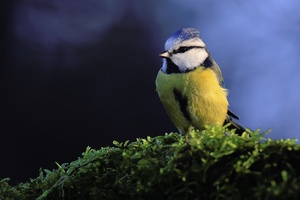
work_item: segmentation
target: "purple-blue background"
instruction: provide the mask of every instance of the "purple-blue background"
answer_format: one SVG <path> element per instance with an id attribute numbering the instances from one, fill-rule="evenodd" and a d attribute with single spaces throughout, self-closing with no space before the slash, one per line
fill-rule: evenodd
<path id="1" fill-rule="evenodd" d="M 200 2 L 195 0 L 166 0 L 140 1 L 92 0 L 86 1 L 72 0 L 32 1 L 13 0 L 1 4 L 1 67 L 0 76 L 1 84 L 0 131 L 1 136 L 0 153 L 1 163 L 0 178 L 11 177 L 13 182 L 24 181 L 37 176 L 39 167 L 51 169 L 56 168 L 54 161 L 59 163 L 70 162 L 80 156 L 87 146 L 97 149 L 112 144 L 113 140 L 124 141 L 128 139 L 132 141 L 139 137 L 162 135 L 166 132 L 177 131 L 168 118 L 157 96 L 154 83 L 157 72 L 162 64 L 158 55 L 163 49 L 164 43 L 168 36 L 182 27 L 193 27 L 198 28 L 212 55 L 221 67 L 226 85 L 230 92 L 229 100 L 231 110 L 239 116 L 243 125 L 252 129 L 274 129 L 268 136 L 275 139 L 284 138 L 299 138 L 300 128 L 299 80 L 300 65 L 300 14 L 298 10 L 300 2 L 296 0 L 271 0 L 266 2 L 258 0 L 239 2 L 234 0 L 222 1 L 204 0 Z"/>

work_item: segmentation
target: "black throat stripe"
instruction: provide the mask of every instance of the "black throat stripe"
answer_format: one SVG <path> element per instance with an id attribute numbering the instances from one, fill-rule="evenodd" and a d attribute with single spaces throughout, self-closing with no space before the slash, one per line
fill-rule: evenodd
<path id="1" fill-rule="evenodd" d="M 181 73 L 181 71 L 180 71 L 178 66 L 173 63 L 171 59 L 167 58 L 166 59 L 167 63 L 167 67 L 166 72 L 168 74 L 177 73 Z"/>
<path id="2" fill-rule="evenodd" d="M 206 68 L 208 68 L 213 66 L 213 61 L 211 57 L 212 56 L 208 56 L 201 65 L 202 66 Z"/>
<path id="3" fill-rule="evenodd" d="M 179 104 L 180 110 L 184 116 L 188 121 L 191 121 L 191 117 L 187 109 L 188 99 L 180 93 L 180 91 L 175 88 L 174 87 L 173 92 L 175 99 Z"/>

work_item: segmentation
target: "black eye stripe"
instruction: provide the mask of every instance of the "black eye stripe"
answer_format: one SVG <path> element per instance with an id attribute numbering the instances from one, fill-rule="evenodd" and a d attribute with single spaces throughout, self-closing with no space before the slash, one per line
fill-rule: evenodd
<path id="1" fill-rule="evenodd" d="M 198 48 L 206 48 L 202 46 L 181 46 L 183 47 L 179 47 L 177 50 L 173 50 L 173 52 L 171 53 L 175 54 L 179 53 L 183 53 L 191 49 Z"/>

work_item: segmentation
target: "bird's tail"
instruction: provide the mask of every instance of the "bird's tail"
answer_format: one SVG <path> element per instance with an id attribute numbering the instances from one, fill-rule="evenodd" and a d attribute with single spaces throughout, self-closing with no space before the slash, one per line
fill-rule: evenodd
<path id="1" fill-rule="evenodd" d="M 224 125 L 228 124 L 229 123 L 228 129 L 233 129 L 237 130 L 235 132 L 236 134 L 241 135 L 245 132 L 247 132 L 247 131 L 243 126 L 238 123 L 232 120 L 234 119 L 231 118 L 239 119 L 234 113 L 229 110 L 228 110 L 226 119 L 225 120 Z"/>
<path id="2" fill-rule="evenodd" d="M 239 135 L 241 135 L 245 132 L 247 132 L 247 131 L 243 126 L 238 123 L 234 121 L 233 121 L 231 117 L 229 117 L 225 120 L 224 125 L 229 123 L 228 129 L 230 130 L 235 129 L 235 133 Z"/>

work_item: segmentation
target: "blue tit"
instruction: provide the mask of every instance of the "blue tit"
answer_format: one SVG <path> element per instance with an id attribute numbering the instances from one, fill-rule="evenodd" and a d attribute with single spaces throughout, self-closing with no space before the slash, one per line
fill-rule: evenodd
<path id="1" fill-rule="evenodd" d="M 236 133 L 241 134 L 246 130 L 240 125 L 232 120 L 239 118 L 228 109 L 229 104 L 227 98 L 228 93 L 224 86 L 224 82 L 221 71 L 217 63 L 214 61 L 201 38 L 198 30 L 193 28 L 183 28 L 168 38 L 165 44 L 165 51 L 158 55 L 163 58 L 163 62 L 162 67 L 159 71 L 156 80 L 156 89 L 160 99 L 168 115 L 181 134 L 187 134 L 190 129 L 204 130 L 206 126 L 218 124 L 222 125 L 230 123 L 229 129 L 236 129 Z"/>

